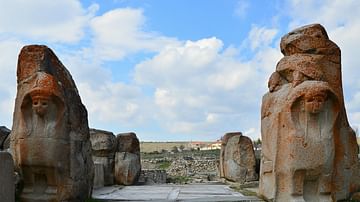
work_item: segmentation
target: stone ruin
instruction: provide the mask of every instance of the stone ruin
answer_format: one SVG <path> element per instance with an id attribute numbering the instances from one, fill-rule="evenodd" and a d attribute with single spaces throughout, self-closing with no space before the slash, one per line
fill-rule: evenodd
<path id="1" fill-rule="evenodd" d="M 252 142 L 250 138 L 243 136 L 241 132 L 235 132 L 231 133 L 226 133 L 222 138 L 222 143 L 220 153 L 220 158 L 219 169 L 220 177 L 235 182 L 243 183 L 257 180 L 258 176 L 255 171 L 256 167 L 256 162 L 255 155 Z"/>
<path id="2" fill-rule="evenodd" d="M 94 182 L 94 187 L 101 187 L 114 184 L 114 169 L 115 163 L 114 159 L 116 146 L 117 144 L 115 135 L 111 132 L 105 131 L 104 130 L 90 129 L 90 138 L 92 146 L 92 156 L 94 164 L 95 171 Z"/>
<path id="3" fill-rule="evenodd" d="M 0 126 L 0 151 L 3 150 L 5 150 L 9 148 L 10 137 L 9 135 L 11 131 L 7 128 L 4 126 Z"/>
<path id="4" fill-rule="evenodd" d="M 17 92 L 11 137 L 10 149 L 14 159 L 15 169 L 21 176 L 23 187 L 20 194 L 20 201 L 83 201 L 91 196 L 93 180 L 93 162 L 91 156 L 91 147 L 86 109 L 82 103 L 73 79 L 68 71 L 48 47 L 37 45 L 32 45 L 23 47 L 19 56 L 17 72 Z"/>
<path id="5" fill-rule="evenodd" d="M 90 136 L 92 147 L 92 156 L 95 168 L 94 187 L 96 188 L 115 184 L 126 185 L 132 185 L 137 183 L 139 178 L 141 169 L 140 154 L 140 145 L 135 133 L 121 133 L 116 136 L 111 132 L 95 129 L 90 129 Z"/>
<path id="6" fill-rule="evenodd" d="M 269 92 L 264 95 L 262 103 L 261 115 L 262 153 L 259 189 L 259 194 L 268 200 L 281 201 L 335 201 L 347 199 L 351 194 L 359 189 L 359 166 L 357 157 L 358 151 L 355 134 L 349 125 L 345 111 L 341 75 L 341 53 L 339 47 L 329 39 L 325 30 L 320 24 L 312 24 L 297 29 L 282 37 L 280 47 L 284 56 L 278 63 L 275 71 L 268 80 Z"/>
<path id="7" fill-rule="evenodd" d="M 117 184 L 128 185 L 134 184 L 137 182 L 141 172 L 140 148 L 140 144 L 138 139 L 135 133 L 129 132 L 131 133 L 121 133 L 116 136 L 117 144 L 115 156 L 115 181 Z"/>
<path id="8" fill-rule="evenodd" d="M 161 184 L 165 184 L 166 183 L 167 175 L 166 170 L 162 170 L 146 169 L 141 169 L 141 172 L 138 180 L 138 184 L 145 185 Z"/>

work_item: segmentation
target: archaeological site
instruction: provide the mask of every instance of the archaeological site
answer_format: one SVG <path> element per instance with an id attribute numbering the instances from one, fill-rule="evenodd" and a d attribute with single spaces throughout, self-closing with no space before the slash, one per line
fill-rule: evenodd
<path id="1" fill-rule="evenodd" d="M 261 139 L 253 140 L 246 133 L 225 131 L 216 142 L 167 142 L 158 143 L 142 141 L 140 132 L 128 132 L 114 133 L 105 129 L 90 128 L 88 118 L 97 115 L 88 113 L 72 75 L 51 49 L 43 45 L 29 45 L 22 48 L 18 56 L 17 69 L 17 90 L 11 129 L 0 126 L 0 202 L 81 202 L 104 201 L 245 201 L 308 202 L 360 201 L 360 162 L 359 149 L 355 132 L 348 122 L 343 91 L 341 64 L 341 51 L 337 44 L 330 40 L 324 27 L 319 24 L 311 24 L 296 29 L 283 36 L 280 42 L 280 49 L 283 56 L 277 64 L 274 72 L 269 76 L 268 91 L 262 98 L 261 113 L 258 117 L 261 122 Z"/>

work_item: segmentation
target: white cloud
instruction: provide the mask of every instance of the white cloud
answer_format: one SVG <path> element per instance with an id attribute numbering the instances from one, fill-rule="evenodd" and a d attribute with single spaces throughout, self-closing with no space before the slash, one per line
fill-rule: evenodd
<path id="1" fill-rule="evenodd" d="M 157 108 L 152 111 L 157 114 L 158 122 L 162 123 L 171 133 L 185 133 L 195 135 L 202 135 L 206 134 L 210 137 L 216 138 L 229 131 L 243 131 L 252 128 L 259 128 L 258 115 L 260 108 L 261 96 L 265 90 L 269 69 L 274 70 L 281 53 L 270 46 L 274 37 L 268 37 L 268 33 L 265 28 L 255 28 L 262 31 L 258 34 L 258 38 L 266 39 L 257 45 L 256 56 L 247 61 L 240 61 L 239 56 L 239 50 L 232 47 L 224 49 L 222 41 L 214 37 L 195 41 L 187 41 L 180 45 L 166 47 L 152 58 L 138 64 L 135 68 L 135 81 L 141 85 L 148 85 L 156 88 L 154 99 Z M 254 138 L 259 136 L 259 129 L 251 134 Z M 248 41 L 252 40 L 253 35 L 249 35 Z"/>
<path id="2" fill-rule="evenodd" d="M 174 107 L 177 103 L 176 104 L 176 99 L 170 95 L 170 92 L 168 90 L 164 89 L 156 89 L 155 94 L 155 103 L 161 107 L 161 108 Z"/>
<path id="3" fill-rule="evenodd" d="M 34 40 L 53 42 L 77 42 L 84 36 L 84 29 L 87 25 L 88 21 L 94 14 L 98 7 L 95 3 L 87 9 L 83 9 L 79 0 L 54 0 L 50 1 L 46 0 L 34 0 L 30 1 L 22 0 L 1 1 L 0 14 L 0 34 L 13 36 L 14 35 L 21 37 L 30 38 Z"/>
<path id="4" fill-rule="evenodd" d="M 241 18 L 245 18 L 248 12 L 248 10 L 250 6 L 250 4 L 248 0 L 239 0 L 236 5 L 234 13 L 235 13 L 235 15 L 240 17 Z"/>
<path id="5" fill-rule="evenodd" d="M 91 123 L 102 122 L 107 122 L 127 124 L 133 124 L 141 120 L 141 113 L 138 112 L 142 103 L 138 102 L 142 99 L 139 99 L 140 93 L 138 88 L 132 86 L 128 86 L 121 83 L 105 83 L 105 85 L 102 85 L 95 88 L 91 86 L 87 83 L 78 82 L 78 87 L 82 98 L 84 103 L 87 107 Z"/>
<path id="6" fill-rule="evenodd" d="M 91 21 L 91 27 L 94 33 L 94 37 L 93 41 L 94 45 L 95 53 L 105 60 L 116 60 L 122 58 L 128 54 L 140 51 L 157 51 L 170 44 L 177 43 L 177 40 L 172 38 L 162 36 L 153 32 L 146 32 L 144 28 L 146 20 L 141 9 L 123 8 L 119 8 L 107 12 L 100 16 L 95 17 Z"/>
<path id="7" fill-rule="evenodd" d="M 254 50 L 260 47 L 269 46 L 274 40 L 274 38 L 278 32 L 277 29 L 271 29 L 263 27 L 259 27 L 255 25 L 253 25 L 249 34 L 249 38 L 248 39 L 250 44 L 250 48 L 253 50 Z"/>
<path id="8" fill-rule="evenodd" d="M 9 128 L 11 128 L 12 122 L 12 116 L 14 108 L 16 92 L 16 77 L 17 57 L 23 44 L 21 41 L 14 39 L 8 39 L 5 41 L 0 41 L 0 51 L 1 55 L 0 60 L 0 70 L 1 68 L 0 80 L 0 125 L 5 125 Z"/>

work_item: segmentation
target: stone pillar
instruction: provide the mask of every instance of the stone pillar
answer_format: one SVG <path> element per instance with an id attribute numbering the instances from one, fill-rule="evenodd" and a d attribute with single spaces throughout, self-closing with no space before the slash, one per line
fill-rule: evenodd
<path id="1" fill-rule="evenodd" d="M 111 132 L 106 131 L 102 130 L 92 129 L 90 131 L 90 138 L 92 146 L 92 157 L 95 164 L 102 164 L 103 166 L 103 172 L 98 172 L 97 173 L 95 169 L 95 176 L 94 180 L 98 182 L 98 179 L 103 179 L 103 186 L 112 185 L 114 184 L 114 179 L 115 151 L 117 144 L 115 135 Z M 104 175 L 102 176 L 97 176 L 97 175 L 102 173 Z M 99 184 L 95 182 L 95 184 Z"/>
<path id="2" fill-rule="evenodd" d="M 14 163 L 11 154 L 7 152 L 4 152 L 0 151 L 0 196 L 1 202 L 15 202 L 15 188 L 14 169 Z"/>
<path id="3" fill-rule="evenodd" d="M 226 133 L 223 137 L 222 135 L 221 142 L 220 156 L 219 169 L 219 173 L 221 178 L 223 178 L 225 177 L 224 172 L 224 158 L 225 150 L 228 140 L 232 137 L 238 135 L 242 135 L 242 133 L 240 132 L 233 132 L 229 133 Z"/>
<path id="4" fill-rule="evenodd" d="M 135 133 L 122 133 L 117 135 L 117 146 L 115 156 L 115 180 L 117 184 L 129 185 L 134 184 L 137 182 L 141 172 L 140 149 L 140 144 L 138 139 Z"/>
<path id="5" fill-rule="evenodd" d="M 17 92 L 11 137 L 10 149 L 15 161 L 15 168 L 22 178 L 24 186 L 20 195 L 20 201 L 73 201 L 83 201 L 91 197 L 94 171 L 91 155 L 91 144 L 89 138 L 89 132 L 86 108 L 82 103 L 75 84 L 69 72 L 47 46 L 31 45 L 23 47 L 19 56 L 17 72 Z"/>
<path id="6" fill-rule="evenodd" d="M 341 79 L 341 59 L 339 47 L 329 39 L 325 29 L 320 24 L 312 24 L 297 29 L 282 37 L 280 47 L 284 56 L 277 65 L 276 70 L 270 77 L 268 85 L 270 91 L 264 95 L 262 102 L 261 117 L 262 151 L 259 190 L 259 194 L 269 200 L 282 201 L 335 201 L 348 199 L 351 193 L 359 189 L 358 171 L 359 165 L 357 158 L 358 149 L 354 132 L 349 125 L 346 116 Z"/>
<path id="7" fill-rule="evenodd" d="M 103 187 L 105 183 L 105 177 L 104 179 L 105 174 L 104 169 L 105 171 L 104 166 L 104 164 L 100 163 L 96 163 L 95 161 L 94 166 L 94 188 L 96 188 Z"/>
<path id="8" fill-rule="evenodd" d="M 250 138 L 244 136 L 240 133 L 236 133 L 226 134 L 223 139 L 226 139 L 226 145 L 222 148 L 221 152 L 222 156 L 222 166 L 223 178 L 232 181 L 242 183 L 248 182 L 250 181 L 254 181 L 258 179 L 255 169 L 256 169 L 256 162 L 255 155 L 252 142 Z"/>

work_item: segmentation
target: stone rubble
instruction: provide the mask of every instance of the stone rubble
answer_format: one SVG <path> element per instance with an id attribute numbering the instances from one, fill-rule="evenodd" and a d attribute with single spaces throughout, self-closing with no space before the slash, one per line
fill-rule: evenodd
<path id="1" fill-rule="evenodd" d="M 142 169 L 141 172 L 139 179 L 137 184 L 146 185 L 161 184 L 166 184 L 167 174 L 165 170 L 146 169 Z"/>

